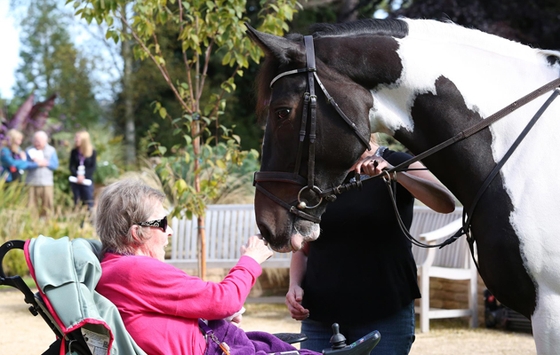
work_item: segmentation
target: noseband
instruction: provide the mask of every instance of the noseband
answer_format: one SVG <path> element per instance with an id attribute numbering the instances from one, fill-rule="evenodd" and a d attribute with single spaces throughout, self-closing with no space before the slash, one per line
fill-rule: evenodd
<path id="1" fill-rule="evenodd" d="M 317 74 L 313 36 L 304 36 L 307 67 L 283 72 L 272 79 L 270 83 L 271 88 L 276 81 L 286 76 L 307 73 L 307 90 L 303 96 L 304 102 L 295 168 L 292 173 L 286 172 L 262 171 L 256 172 L 254 176 L 254 187 L 273 201 L 299 217 L 316 223 L 320 223 L 320 217 L 314 216 L 304 211 L 319 207 L 324 200 L 333 201 L 336 197 L 330 190 L 326 192 L 319 187 L 315 185 L 315 154 L 317 97 L 315 93 L 315 81 L 327 99 L 328 103 L 332 105 L 340 116 L 348 125 L 368 150 L 370 150 L 369 137 L 367 139 L 360 135 L 357 127 L 340 108 L 322 83 Z M 288 183 L 303 186 L 298 193 L 296 206 L 289 204 L 273 194 L 260 185 L 261 182 L 275 182 Z M 308 154 L 308 175 L 307 180 L 299 174 L 304 142 L 308 138 L 309 149 Z M 309 115 L 309 132 L 307 132 L 307 123 Z"/>

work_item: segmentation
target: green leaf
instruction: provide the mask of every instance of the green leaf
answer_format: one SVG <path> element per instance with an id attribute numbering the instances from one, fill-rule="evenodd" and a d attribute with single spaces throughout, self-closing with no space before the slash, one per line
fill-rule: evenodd
<path id="1" fill-rule="evenodd" d="M 216 164 L 220 169 L 227 170 L 227 167 L 224 161 L 220 159 L 218 159 L 217 161 L 216 159 Z"/>
<path id="2" fill-rule="evenodd" d="M 176 188 L 178 192 L 183 192 L 188 189 L 188 186 L 185 180 L 183 179 L 179 179 L 175 184 L 175 188 Z"/>
<path id="3" fill-rule="evenodd" d="M 167 116 L 167 112 L 165 108 L 163 107 L 162 106 L 159 110 L 159 115 L 160 113 L 161 118 L 166 118 Z"/>

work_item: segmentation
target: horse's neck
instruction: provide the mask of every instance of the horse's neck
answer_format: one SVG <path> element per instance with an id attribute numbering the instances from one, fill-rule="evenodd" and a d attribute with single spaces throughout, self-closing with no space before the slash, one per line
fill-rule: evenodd
<path id="1" fill-rule="evenodd" d="M 380 85 L 372 89 L 375 104 L 370 117 L 371 129 L 397 135 L 401 142 L 417 154 L 451 137 L 460 131 L 489 116 L 535 89 L 559 76 L 559 67 L 548 63 L 544 53 L 525 46 L 477 31 L 468 30 L 451 24 L 428 24 L 429 32 L 425 23 L 412 21 L 409 36 L 396 40 L 400 43 L 397 52 L 403 68 L 401 76 L 395 83 Z M 500 159 L 529 119 L 546 99 L 547 94 L 517 111 L 492 127 L 490 133 L 470 139 L 459 153 L 459 149 L 431 167 L 435 174 L 452 184 L 458 185 L 454 192 L 465 196 L 464 200 L 468 200 L 477 191 L 467 191 L 459 185 L 466 181 L 473 182 L 484 178 L 493 164 Z M 445 170 L 445 166 L 450 164 L 462 170 L 461 176 Z M 482 154 L 489 158 L 481 163 L 477 158 Z"/>
<path id="2" fill-rule="evenodd" d="M 495 36 L 449 24 L 433 21 L 409 20 L 410 34 L 401 39 L 396 39 L 399 48 L 395 50 L 401 63 L 385 63 L 386 67 L 395 66 L 402 66 L 398 79 L 388 83 L 379 79 L 379 84 L 371 88 L 375 103 L 374 112 L 371 116 L 372 129 L 392 133 L 400 129 L 414 130 L 414 124 L 411 113 L 417 95 L 428 94 L 444 96 L 447 92 L 439 92 L 436 83 L 438 79 L 444 78 L 452 83 L 457 89 L 464 104 L 472 111 L 486 117 L 549 81 L 558 78 L 560 69 L 558 64 L 550 65 L 546 56 L 560 53 L 549 51 L 544 52 Z M 379 61 L 380 53 L 369 53 L 373 61 Z M 364 66 L 364 76 L 372 75 L 372 71 Z M 364 82 L 375 82 L 375 79 L 367 78 Z M 377 52 L 383 52 L 383 47 Z"/>

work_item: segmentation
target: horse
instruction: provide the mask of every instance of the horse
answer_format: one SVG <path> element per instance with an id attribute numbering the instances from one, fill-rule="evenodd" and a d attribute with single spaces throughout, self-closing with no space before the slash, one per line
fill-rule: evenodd
<path id="1" fill-rule="evenodd" d="M 397 19 L 372 19 L 340 24 L 317 24 L 311 27 L 312 35 L 291 34 L 281 37 L 257 31 L 248 24 L 247 35 L 266 53 L 256 81 L 258 115 L 265 120 L 261 168 L 253 177 L 256 188 L 254 199 L 257 223 L 263 237 L 275 251 L 283 252 L 298 251 L 303 244 L 320 237 L 319 220 L 329 202 L 349 187 L 345 182 L 352 167 L 367 148 L 371 132 L 381 132 L 391 135 L 422 160 L 424 164 L 455 196 L 467 212 L 465 230 L 475 242 L 479 273 L 490 291 L 504 304 L 531 319 L 538 354 L 555 354 L 560 348 L 560 219 L 560 190 L 555 188 L 560 166 L 546 158 L 560 146 L 560 100 L 555 100 L 560 70 L 560 52 L 534 48 L 474 29 L 469 29 L 450 22 L 401 18 Z M 390 181 L 392 174 L 383 177 Z"/>

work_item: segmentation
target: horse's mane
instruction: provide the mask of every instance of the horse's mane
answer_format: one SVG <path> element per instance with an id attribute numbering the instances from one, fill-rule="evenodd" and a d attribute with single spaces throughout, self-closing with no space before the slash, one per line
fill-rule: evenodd
<path id="1" fill-rule="evenodd" d="M 334 24 L 320 23 L 310 26 L 310 30 L 312 31 L 315 38 L 339 36 L 347 36 L 367 34 L 371 34 L 401 38 L 405 37 L 408 33 L 408 26 L 406 22 L 398 19 L 365 19 L 351 22 Z"/>

